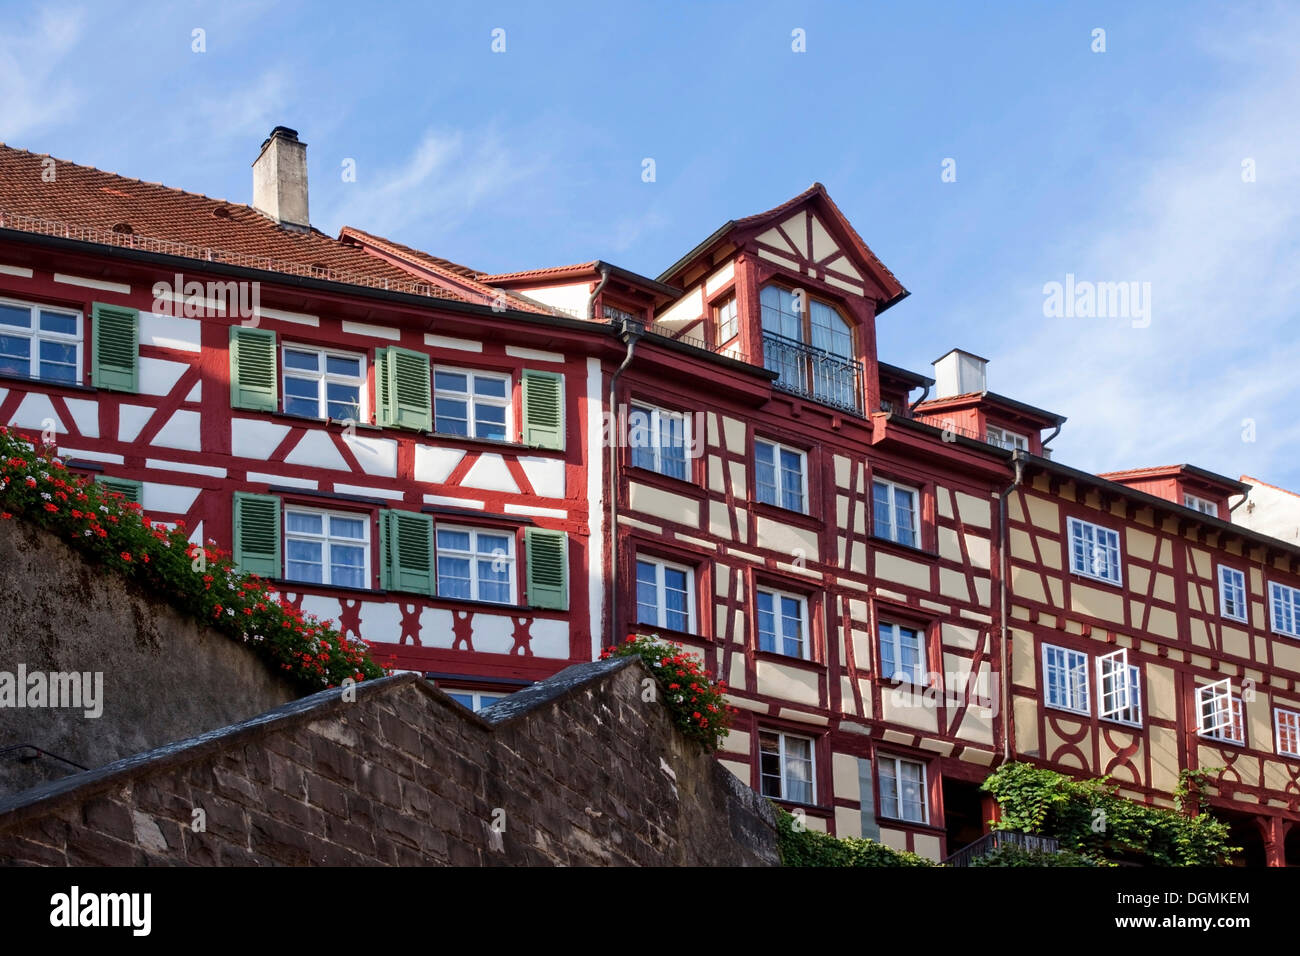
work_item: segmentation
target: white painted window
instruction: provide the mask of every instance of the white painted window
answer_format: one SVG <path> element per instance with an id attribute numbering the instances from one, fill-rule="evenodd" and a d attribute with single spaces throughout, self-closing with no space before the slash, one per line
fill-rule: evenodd
<path id="1" fill-rule="evenodd" d="M 1098 693 L 1098 713 L 1102 718 L 1130 725 L 1142 725 L 1140 668 L 1128 663 L 1127 648 L 1097 657 Z"/>
<path id="2" fill-rule="evenodd" d="M 886 679 L 904 681 L 920 686 L 925 685 L 927 668 L 924 631 L 898 624 L 881 622 L 879 626 L 880 659 L 881 663 L 880 676 Z"/>
<path id="3" fill-rule="evenodd" d="M 359 422 L 367 421 L 366 385 L 367 378 L 365 357 L 358 354 L 287 344 L 282 347 L 283 379 L 283 408 L 286 413 L 310 417 Z"/>
<path id="4" fill-rule="evenodd" d="M 1285 709 L 1277 708 L 1275 714 L 1276 750 L 1278 754 L 1296 757 L 1300 757 L 1300 712 Z"/>
<path id="5" fill-rule="evenodd" d="M 506 604 L 516 604 L 516 568 L 514 535 L 508 532 L 438 524 L 436 528 L 438 596 Z"/>
<path id="6" fill-rule="evenodd" d="M 913 547 L 920 547 L 919 522 L 919 490 L 882 479 L 873 479 L 873 516 L 874 532 L 876 536 Z"/>
<path id="7" fill-rule="evenodd" d="M 996 426 L 988 426 L 986 430 L 986 442 L 1008 450 L 1021 450 L 1028 451 L 1028 437 Z"/>
<path id="8" fill-rule="evenodd" d="M 1122 579 L 1118 533 L 1114 530 L 1070 517 L 1068 522 L 1071 542 L 1071 569 L 1076 573 L 1109 583 L 1120 584 Z"/>
<path id="9" fill-rule="evenodd" d="M 812 804 L 815 800 L 814 772 L 815 768 L 814 743 L 813 739 L 775 731 L 759 730 L 760 763 L 760 791 L 764 796 L 797 803 Z"/>
<path id="10" fill-rule="evenodd" d="M 1047 705 L 1084 714 L 1089 713 L 1089 667 L 1087 654 L 1078 651 L 1045 644 L 1043 648 L 1043 667 L 1045 679 Z"/>
<path id="11" fill-rule="evenodd" d="M 755 440 L 757 501 L 805 514 L 807 507 L 807 464 L 806 455 L 803 451 L 765 440 Z"/>
<path id="12" fill-rule="evenodd" d="M 82 316 L 80 312 L 11 300 L 0 300 L 0 374 L 24 377 L 59 383 L 76 384 L 80 382 L 82 335 Z"/>
<path id="13" fill-rule="evenodd" d="M 1219 575 L 1220 614 L 1225 617 L 1243 622 L 1247 620 L 1247 608 L 1244 572 L 1220 564 Z"/>
<path id="14" fill-rule="evenodd" d="M 370 585 L 369 557 L 370 553 L 370 517 L 363 515 L 293 507 L 286 507 L 284 520 L 285 562 L 285 578 L 289 580 L 367 589 Z"/>
<path id="15" fill-rule="evenodd" d="M 632 466 L 649 470 L 674 478 L 689 480 L 690 475 L 688 450 L 691 445 L 691 421 L 687 414 L 641 404 L 632 404 L 628 413 L 628 443 L 630 447 Z"/>
<path id="16" fill-rule="evenodd" d="M 1300 590 L 1272 581 L 1270 587 L 1272 630 L 1277 633 L 1293 637 L 1300 637 Z"/>
<path id="17" fill-rule="evenodd" d="M 806 598 L 800 595 L 769 589 L 757 589 L 757 625 L 759 650 L 805 659 L 810 656 L 810 642 L 808 638 L 808 611 Z"/>
<path id="18" fill-rule="evenodd" d="M 695 594 L 694 573 L 691 568 L 653 558 L 638 557 L 636 564 L 637 606 L 637 622 L 655 627 L 691 633 L 695 633 Z"/>
<path id="19" fill-rule="evenodd" d="M 1231 679 L 1224 679 L 1197 688 L 1197 699 L 1199 731 L 1202 736 L 1220 741 L 1241 744 L 1245 743 L 1244 732 L 1243 707 L 1241 698 L 1233 693 Z"/>
<path id="20" fill-rule="evenodd" d="M 437 433 L 484 439 L 508 441 L 513 432 L 511 427 L 513 394 L 511 376 L 505 373 L 488 372 L 451 368 L 435 368 L 434 373 L 434 429 Z"/>
<path id="21" fill-rule="evenodd" d="M 719 345 L 725 344 L 738 335 L 738 321 L 737 300 L 733 295 L 716 308 L 717 336 L 717 341 Z"/>
<path id="22" fill-rule="evenodd" d="M 1184 493 L 1184 505 L 1187 507 L 1216 518 L 1219 517 L 1219 511 L 1217 503 L 1191 494 Z"/>
<path id="23" fill-rule="evenodd" d="M 909 822 L 924 824 L 928 823 L 928 798 L 926 765 L 921 762 L 893 756 L 877 755 L 877 763 L 880 785 L 880 812 L 883 817 Z"/>
<path id="24" fill-rule="evenodd" d="M 444 692 L 470 710 L 477 712 L 493 705 L 508 696 L 508 694 L 455 688 L 441 687 Z"/>

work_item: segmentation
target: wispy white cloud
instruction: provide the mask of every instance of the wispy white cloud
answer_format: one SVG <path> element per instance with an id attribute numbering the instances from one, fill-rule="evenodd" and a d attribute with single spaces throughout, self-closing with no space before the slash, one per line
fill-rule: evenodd
<path id="1" fill-rule="evenodd" d="M 74 77 L 67 68 L 67 59 L 84 30 L 84 13 L 78 8 L 57 9 L 43 5 L 28 21 L 7 17 L 5 29 L 0 35 L 0 141 L 22 146 L 21 139 L 69 120 L 81 100 Z"/>
<path id="2" fill-rule="evenodd" d="M 1223 471 L 1297 474 L 1293 449 L 1300 430 L 1294 413 L 1296 372 L 1300 367 L 1300 128 L 1298 112 L 1300 15 L 1277 8 L 1228 43 L 1218 34 L 1206 35 L 1204 48 L 1221 62 L 1233 85 L 1195 109 L 1195 122 L 1167 131 L 1165 152 L 1140 178 L 1119 181 L 1093 223 L 1081 224 L 1062 247 L 1041 255 L 1007 292 L 1015 314 L 1033 318 L 1015 330 L 1017 342 L 997 356 L 993 385 L 1015 382 L 1000 388 L 1071 416 L 1057 444 L 1061 457 L 1073 465 L 1101 470 L 1189 461 Z M 1062 280 L 1068 271 L 1086 280 L 1151 283 L 1151 323 L 1145 329 L 1124 318 L 1041 318 L 1042 284 Z M 1241 441 L 1246 418 L 1256 422 L 1256 443 Z M 1243 182 L 1242 160 L 1254 161 L 1256 182 Z"/>
<path id="3" fill-rule="evenodd" d="M 527 154 L 511 146 L 492 128 L 480 130 L 428 130 L 410 153 L 378 167 L 359 157 L 356 182 L 330 186 L 333 196 L 320 217 L 312 216 L 330 232 L 345 224 L 396 239 L 412 231 L 431 238 L 447 237 L 473 216 L 498 214 L 485 209 L 526 192 L 524 185 L 538 175 L 546 162 L 540 154 Z M 507 222 L 497 222 L 497 228 L 507 228 Z"/>

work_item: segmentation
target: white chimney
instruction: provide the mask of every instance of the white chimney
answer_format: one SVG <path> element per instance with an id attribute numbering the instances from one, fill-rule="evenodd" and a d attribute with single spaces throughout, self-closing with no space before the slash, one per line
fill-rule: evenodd
<path id="1" fill-rule="evenodd" d="M 307 168 L 306 163 L 306 144 L 299 141 L 297 131 L 278 125 L 262 145 L 260 154 L 253 166 L 253 207 L 286 227 L 302 230 L 309 229 Z"/>
<path id="2" fill-rule="evenodd" d="M 970 393 L 981 393 L 987 390 L 986 373 L 987 359 L 959 349 L 953 349 L 932 363 L 935 371 L 936 387 L 935 397 L 940 399 Z"/>

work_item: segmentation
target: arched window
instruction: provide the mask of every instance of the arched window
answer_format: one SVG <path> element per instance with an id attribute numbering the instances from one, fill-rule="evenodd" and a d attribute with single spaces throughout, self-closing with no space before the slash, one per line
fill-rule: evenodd
<path id="1" fill-rule="evenodd" d="M 760 296 L 765 362 L 766 367 L 779 373 L 777 386 L 822 402 L 858 411 L 861 406 L 859 400 L 860 364 L 856 360 L 852 327 L 833 306 L 774 283 L 764 287 Z"/>

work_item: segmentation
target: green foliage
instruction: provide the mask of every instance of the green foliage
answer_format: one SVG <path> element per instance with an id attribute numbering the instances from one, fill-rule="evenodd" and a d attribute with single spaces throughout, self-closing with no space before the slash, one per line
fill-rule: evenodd
<path id="1" fill-rule="evenodd" d="M 1206 769 L 1183 775 L 1175 795 L 1184 810 L 1163 809 L 1136 803 L 1118 795 L 1118 786 L 1107 777 L 1081 780 L 1047 769 L 1024 763 L 1007 763 L 998 768 L 981 787 L 995 797 L 1002 811 L 996 828 L 1055 836 L 1063 850 L 1073 852 L 1101 866 L 1120 856 L 1154 866 L 1223 865 L 1241 848 L 1228 845 L 1229 827 L 1205 811 L 1202 794 L 1215 770 Z M 1190 800 L 1194 789 L 1197 800 Z"/>
<path id="2" fill-rule="evenodd" d="M 1016 845 L 1008 844 L 999 847 L 991 853 L 974 859 L 968 865 L 972 867 L 1091 867 L 1097 865 L 1086 856 L 1068 851 L 1054 853 L 1038 850 L 1030 850 Z"/>
<path id="3" fill-rule="evenodd" d="M 664 703 L 683 734 L 700 742 L 708 752 L 716 751 L 728 734 L 736 709 L 725 704 L 726 682 L 714 679 L 706 670 L 700 657 L 686 653 L 680 644 L 662 642 L 650 636 L 629 636 L 624 644 L 602 650 L 601 659 L 622 656 L 638 656 L 655 676 L 664 694 Z"/>
<path id="4" fill-rule="evenodd" d="M 0 521 L 18 517 L 48 530 L 82 552 L 94 565 L 133 580 L 196 619 L 244 643 L 308 692 L 336 686 L 346 679 L 358 681 L 383 676 L 385 670 L 371 659 L 366 642 L 342 635 L 330 622 L 322 622 L 283 601 L 264 579 L 237 571 L 227 551 L 217 549 L 214 542 L 190 544 L 183 521 L 172 529 L 155 523 L 142 514 L 140 506 L 107 486 L 68 471 L 53 449 L 43 449 L 0 425 Z"/>
<path id="5" fill-rule="evenodd" d="M 774 805 L 778 820 L 778 844 L 783 865 L 793 867 L 909 867 L 934 866 L 933 862 L 914 853 L 899 851 L 869 839 L 837 838 L 824 833 L 796 826 L 795 817 L 784 809 Z"/>

